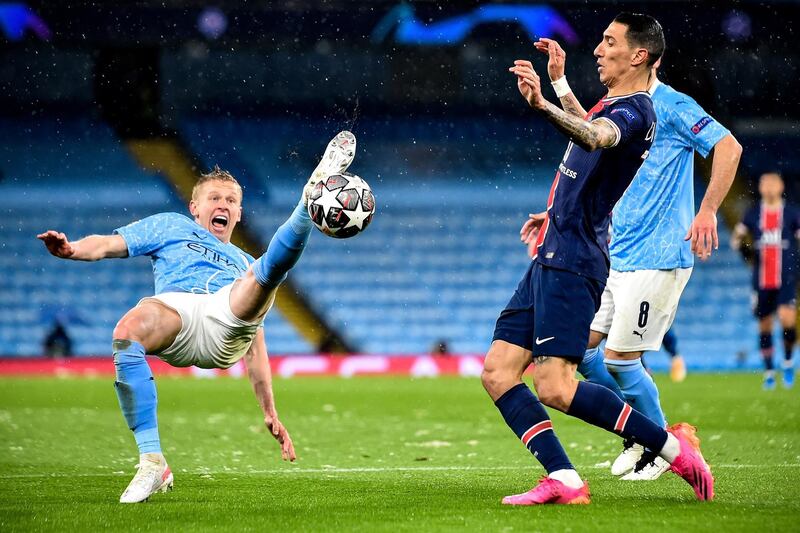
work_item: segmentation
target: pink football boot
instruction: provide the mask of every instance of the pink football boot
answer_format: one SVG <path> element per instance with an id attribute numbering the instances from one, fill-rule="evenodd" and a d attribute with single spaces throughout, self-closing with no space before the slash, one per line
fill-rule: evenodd
<path id="1" fill-rule="evenodd" d="M 714 479 L 711 472 L 700 451 L 700 442 L 696 434 L 696 428 L 686 423 L 677 423 L 667 430 L 677 438 L 680 444 L 680 453 L 671 465 L 670 469 L 689 483 L 694 490 L 698 500 L 712 500 L 714 496 Z"/>
<path id="2" fill-rule="evenodd" d="M 575 489 L 568 487 L 559 481 L 548 477 L 543 477 L 537 486 L 525 493 L 504 497 L 502 503 L 506 505 L 528 505 L 551 504 L 590 504 L 590 494 L 588 484 L 585 480 L 583 485 L 580 489 Z"/>

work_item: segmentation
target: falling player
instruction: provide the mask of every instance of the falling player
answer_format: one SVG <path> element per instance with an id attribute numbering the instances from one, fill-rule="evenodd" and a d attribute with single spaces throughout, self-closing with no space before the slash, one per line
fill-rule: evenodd
<path id="1" fill-rule="evenodd" d="M 280 421 L 276 410 L 262 324 L 273 303 L 277 289 L 304 250 L 312 227 L 306 208 L 308 194 L 319 179 L 345 170 L 354 158 L 355 138 L 350 132 L 341 132 L 329 144 L 322 160 L 309 179 L 291 216 L 274 234 L 264 255 L 255 260 L 230 242 L 233 229 L 242 217 L 242 190 L 235 178 L 217 167 L 211 173 L 201 176 L 194 188 L 189 208 L 194 220 L 177 213 L 157 214 L 117 229 L 108 236 L 92 235 L 71 243 L 63 233 L 51 230 L 38 235 L 52 255 L 60 258 L 86 261 L 147 255 L 152 259 L 155 281 L 155 295 L 143 299 L 118 322 L 113 333 L 113 359 L 116 370 L 115 388 L 123 415 L 134 435 L 140 454 L 138 471 L 120 498 L 120 503 L 134 503 L 147 500 L 153 493 L 169 490 L 173 484 L 173 475 L 162 453 L 156 415 L 157 397 L 155 383 L 144 354 L 156 355 L 173 366 L 197 366 L 203 368 L 228 368 L 243 358 L 266 425 L 280 445 L 283 459 L 293 461 L 296 456 L 290 435 Z"/>
<path id="2" fill-rule="evenodd" d="M 776 310 L 783 329 L 784 352 L 783 371 L 783 385 L 787 388 L 792 388 L 794 380 L 794 370 L 792 356 L 796 338 L 797 305 L 796 298 L 799 253 L 797 241 L 800 237 L 800 210 L 794 206 L 785 204 L 783 200 L 784 184 L 781 175 L 776 172 L 769 172 L 762 175 L 759 182 L 760 203 L 748 210 L 743 219 L 735 228 L 732 237 L 732 247 L 747 253 L 750 249 L 742 246 L 742 238 L 749 234 L 753 239 L 755 246 L 753 269 L 754 313 L 759 322 L 759 344 L 765 367 L 763 387 L 768 390 L 775 389 L 772 331 Z"/>
<path id="3" fill-rule="evenodd" d="M 592 323 L 589 345 L 579 370 L 589 380 L 621 392 L 626 401 L 661 426 L 666 426 L 657 387 L 640 360 L 644 351 L 659 350 L 674 319 L 680 298 L 693 269 L 693 253 L 706 260 L 718 245 L 716 214 L 734 179 L 742 149 L 730 132 L 716 121 L 691 98 L 657 79 L 660 59 L 654 63 L 648 88 L 656 114 L 658 126 L 650 153 L 631 184 L 613 210 L 613 235 L 609 248 L 611 268 L 599 310 Z M 626 475 L 625 479 L 657 479 L 670 465 L 627 439 L 621 454 L 611 467 L 613 475 Z M 565 54 L 556 41 L 541 38 L 534 46 L 548 56 L 548 73 L 555 87 L 564 87 L 559 96 L 564 109 L 580 117 L 585 113 L 565 79 Z M 710 183 L 699 210 L 694 215 L 694 151 L 705 157 L 714 150 Z M 681 358 L 673 358 L 671 375 L 677 378 L 685 376 L 685 366 Z M 605 360 L 597 347 L 606 337 Z"/>
<path id="4" fill-rule="evenodd" d="M 546 212 L 536 214 L 530 223 L 538 230 L 537 254 L 496 325 L 493 341 L 485 360 L 482 383 L 510 428 L 545 468 L 547 475 L 529 492 L 504 498 L 503 503 L 513 505 L 590 503 L 588 484 L 578 475 L 557 438 L 542 403 L 639 443 L 656 451 L 672 465 L 672 469 L 691 484 L 698 499 L 713 499 L 713 478 L 699 450 L 693 427 L 683 423 L 666 430 L 623 402 L 614 392 L 600 385 L 575 380 L 575 371 L 585 352 L 591 323 L 599 305 L 608 272 L 607 237 L 610 211 L 627 187 L 650 149 L 657 122 L 648 89 L 652 66 L 664 50 L 663 32 L 658 21 L 646 15 L 622 13 L 608 27 L 595 51 L 600 81 L 608 88 L 608 95 L 590 110 L 585 119 L 565 112 L 543 98 L 539 78 L 529 61 L 517 60 L 509 70 L 517 77 L 517 87 L 530 106 L 571 139 L 552 184 Z M 533 382 L 540 399 L 522 382 L 522 373 L 533 362 Z"/>

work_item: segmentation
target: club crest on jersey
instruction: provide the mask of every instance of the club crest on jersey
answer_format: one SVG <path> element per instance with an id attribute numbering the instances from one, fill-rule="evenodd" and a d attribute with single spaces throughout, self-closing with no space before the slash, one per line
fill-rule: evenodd
<path id="1" fill-rule="evenodd" d="M 714 120 L 710 116 L 705 116 L 699 120 L 696 124 L 692 126 L 691 130 L 693 134 L 697 134 L 706 126 Z"/>

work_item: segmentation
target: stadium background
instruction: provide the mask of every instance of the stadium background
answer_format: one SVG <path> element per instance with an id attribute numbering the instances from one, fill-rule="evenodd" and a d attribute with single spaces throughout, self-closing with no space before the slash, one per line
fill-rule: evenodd
<path id="1" fill-rule="evenodd" d="M 798 54 L 793 23 L 800 13 L 797 3 L 738 2 L 734 6 L 674 1 L 654 3 L 552 2 L 547 3 L 346 1 L 228 2 L 0 3 L 0 266 L 0 355 L 17 358 L 42 355 L 45 336 L 62 323 L 76 355 L 108 355 L 112 326 L 139 298 L 152 292 L 152 277 L 147 258 L 84 264 L 53 260 L 34 236 L 45 229 L 60 229 L 73 238 L 103 232 L 159 211 L 183 211 L 193 175 L 217 163 L 235 174 L 245 187 L 245 217 L 235 241 L 258 256 L 295 201 L 299 190 L 331 135 L 346 127 L 358 136 L 359 150 L 352 170 L 370 182 L 378 200 L 377 216 L 368 231 L 353 240 L 337 241 L 316 233 L 267 320 L 267 342 L 273 356 L 330 352 L 381 355 L 427 355 L 443 340 L 452 354 L 482 354 L 488 346 L 494 322 L 528 261 L 516 234 L 527 213 L 541 209 L 565 140 L 527 109 L 505 67 L 517 57 L 534 57 L 540 74 L 545 72 L 545 58 L 536 56 L 530 41 L 539 34 L 560 39 L 567 52 L 569 81 L 584 104 L 603 95 L 590 54 L 607 22 L 622 9 L 648 12 L 662 21 L 668 42 L 661 78 L 693 97 L 733 132 L 745 148 L 739 176 L 720 217 L 721 248 L 708 263 L 698 264 L 680 305 L 675 327 L 689 368 L 758 368 L 756 328 L 750 313 L 749 271 L 742 258 L 728 249 L 729 228 L 754 197 L 754 181 L 763 170 L 779 169 L 785 174 L 789 199 L 798 199 L 800 110 L 790 103 L 798 92 Z M 697 160 L 697 197 L 704 191 L 709 161 Z M 667 358 L 650 355 L 651 367 L 664 368 Z"/>

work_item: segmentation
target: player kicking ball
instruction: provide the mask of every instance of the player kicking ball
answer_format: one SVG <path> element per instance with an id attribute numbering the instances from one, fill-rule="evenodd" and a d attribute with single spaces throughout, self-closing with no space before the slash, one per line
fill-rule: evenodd
<path id="1" fill-rule="evenodd" d="M 138 471 L 120 498 L 121 503 L 145 502 L 153 493 L 167 491 L 173 487 L 173 475 L 162 453 L 156 415 L 157 395 L 152 373 L 144 354 L 153 354 L 175 367 L 228 368 L 243 358 L 267 428 L 280 445 L 283 460 L 295 461 L 296 455 L 289 433 L 279 420 L 274 399 L 262 323 L 274 301 L 277 288 L 300 257 L 307 243 L 313 225 L 306 208 L 308 194 L 320 179 L 345 171 L 355 157 L 356 139 L 350 132 L 342 131 L 330 142 L 321 161 L 305 185 L 300 201 L 289 218 L 274 234 L 265 254 L 256 260 L 230 242 L 233 229 L 242 217 L 242 189 L 233 176 L 217 167 L 199 178 L 193 190 L 189 208 L 194 220 L 177 213 L 157 214 L 117 229 L 108 236 L 93 235 L 71 243 L 63 233 L 51 230 L 38 235 L 52 255 L 60 258 L 87 261 L 148 255 L 152 261 L 155 280 L 155 295 L 144 298 L 118 322 L 113 332 L 112 350 L 116 374 L 115 388 L 123 415 L 136 440 L 140 455 Z"/>
<path id="2" fill-rule="evenodd" d="M 646 15 L 622 13 L 610 23 L 595 51 L 600 79 L 609 92 L 583 119 L 560 109 L 542 97 L 540 79 L 529 61 L 517 60 L 509 70 L 516 76 L 518 89 L 530 106 L 571 139 L 554 179 L 547 203 L 547 211 L 534 216 L 529 224 L 536 234 L 536 256 L 508 304 L 498 318 L 491 346 L 485 360 L 481 381 L 508 425 L 546 469 L 547 475 L 530 491 L 502 499 L 507 505 L 586 504 L 590 502 L 589 486 L 578 474 L 556 436 L 544 404 L 653 449 L 671 465 L 671 469 L 691 485 L 698 499 L 709 500 L 714 497 L 714 479 L 700 452 L 693 427 L 681 423 L 667 430 L 632 408 L 607 387 L 575 379 L 576 367 L 582 360 L 589 336 L 589 329 L 599 305 L 609 271 L 607 243 L 610 212 L 632 180 L 650 150 L 657 122 L 648 88 L 652 67 L 665 48 L 662 28 L 656 20 Z M 539 398 L 521 381 L 523 372 L 533 362 L 533 382 Z"/>

